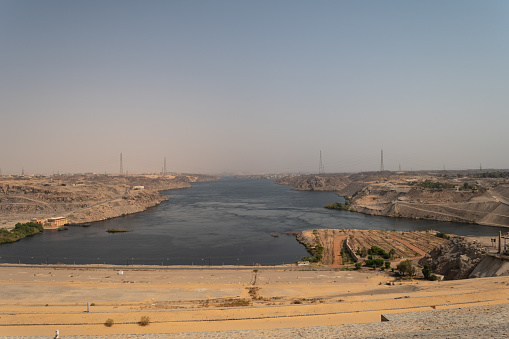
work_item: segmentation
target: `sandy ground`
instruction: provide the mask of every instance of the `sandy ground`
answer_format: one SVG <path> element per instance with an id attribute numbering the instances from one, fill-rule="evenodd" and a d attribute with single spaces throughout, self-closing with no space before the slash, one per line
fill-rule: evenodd
<path id="1" fill-rule="evenodd" d="M 257 329 L 314 326 L 380 321 L 381 314 L 490 304 L 507 303 L 509 299 L 509 277 L 440 282 L 397 280 L 378 271 L 298 270 L 294 267 L 275 269 L 259 267 L 256 273 L 252 268 L 226 269 L 155 269 L 131 268 L 127 269 L 113 268 L 90 268 L 18 267 L 0 266 L 0 335 L 52 335 L 59 329 L 60 335 L 127 334 L 192 332 L 240 329 Z M 150 324 L 144 327 L 137 324 L 143 315 L 150 317 Z M 249 301 L 250 306 L 241 306 L 235 302 L 241 299 Z M 103 322 L 112 318 L 115 324 L 107 328 Z M 91 303 L 90 312 L 87 312 L 87 302 Z"/>

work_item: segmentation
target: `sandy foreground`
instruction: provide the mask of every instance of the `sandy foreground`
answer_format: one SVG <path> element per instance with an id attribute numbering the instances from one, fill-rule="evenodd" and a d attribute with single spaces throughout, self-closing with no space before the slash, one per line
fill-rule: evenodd
<path id="1" fill-rule="evenodd" d="M 53 336 L 58 329 L 61 336 L 72 335 L 166 333 L 302 327 L 371 322 L 379 322 L 382 314 L 507 303 L 509 299 L 509 277 L 504 277 L 438 282 L 398 280 L 379 271 L 367 270 L 355 271 L 299 269 L 293 266 L 275 268 L 257 267 L 258 273 L 252 267 L 234 268 L 184 268 L 180 267 L 148 269 L 144 267 L 61 267 L 47 266 L 31 267 L 0 265 L 0 336 L 21 335 Z M 150 324 L 142 327 L 137 323 L 144 316 L 150 317 Z M 107 319 L 113 319 L 114 324 L 111 328 L 103 325 Z M 90 312 L 87 312 L 87 302 L 91 303 Z"/>

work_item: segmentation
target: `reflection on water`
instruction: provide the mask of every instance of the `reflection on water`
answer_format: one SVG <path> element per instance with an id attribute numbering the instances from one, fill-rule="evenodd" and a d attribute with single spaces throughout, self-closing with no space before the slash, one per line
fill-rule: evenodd
<path id="1" fill-rule="evenodd" d="M 343 211 L 326 210 L 322 206 L 335 201 L 342 202 L 342 198 L 331 192 L 317 192 L 291 191 L 290 187 L 277 185 L 265 180 L 225 178 L 221 181 L 193 184 L 192 188 L 165 192 L 170 200 L 146 212 L 96 223 L 87 228 L 71 227 L 65 232 L 48 232 L 13 243 L 0 246 L 0 262 L 91 264 L 97 263 L 171 265 L 181 264 L 206 265 L 251 265 L 257 263 L 264 265 L 294 262 L 308 253 L 293 237 L 282 233 L 315 228 L 393 229 L 402 231 L 435 229 L 442 232 L 463 235 L 496 235 L 500 229 L 495 227 L 370 216 Z M 132 232 L 110 234 L 105 231 L 110 228 L 128 228 Z M 277 238 L 270 234 L 281 234 Z"/>

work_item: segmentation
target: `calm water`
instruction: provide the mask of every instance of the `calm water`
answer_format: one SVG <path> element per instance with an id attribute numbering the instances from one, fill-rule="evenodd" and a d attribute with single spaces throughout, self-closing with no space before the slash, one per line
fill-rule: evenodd
<path id="1" fill-rule="evenodd" d="M 327 210 L 322 206 L 343 199 L 331 192 L 319 192 L 292 191 L 289 186 L 281 186 L 265 180 L 225 178 L 221 181 L 193 184 L 192 188 L 164 192 L 170 200 L 145 212 L 101 222 L 93 223 L 91 227 L 71 227 L 64 232 L 51 231 L 13 243 L 0 246 L 0 262 L 42 263 L 95 264 L 99 263 L 120 264 L 149 264 L 166 265 L 187 264 L 200 265 L 245 264 L 250 265 L 257 263 L 264 265 L 288 263 L 299 259 L 307 254 L 303 246 L 296 241 L 294 236 L 283 235 L 282 232 L 292 232 L 315 228 L 338 228 L 416 230 L 434 229 L 439 231 L 461 235 L 496 235 L 501 228 L 464 224 L 436 222 L 368 216 L 352 212 Z M 105 231 L 110 228 L 128 228 L 132 232 L 111 234 Z M 280 237 L 272 237 L 275 232 Z"/>

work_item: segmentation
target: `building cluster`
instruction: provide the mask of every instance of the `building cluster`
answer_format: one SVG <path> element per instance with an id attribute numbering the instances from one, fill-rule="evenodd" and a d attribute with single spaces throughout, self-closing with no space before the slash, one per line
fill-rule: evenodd
<path id="1" fill-rule="evenodd" d="M 57 229 L 62 226 L 63 226 L 68 223 L 68 218 L 66 217 L 54 217 L 45 219 L 41 218 L 33 218 L 29 221 L 42 224 L 43 228 L 46 229 Z"/>

